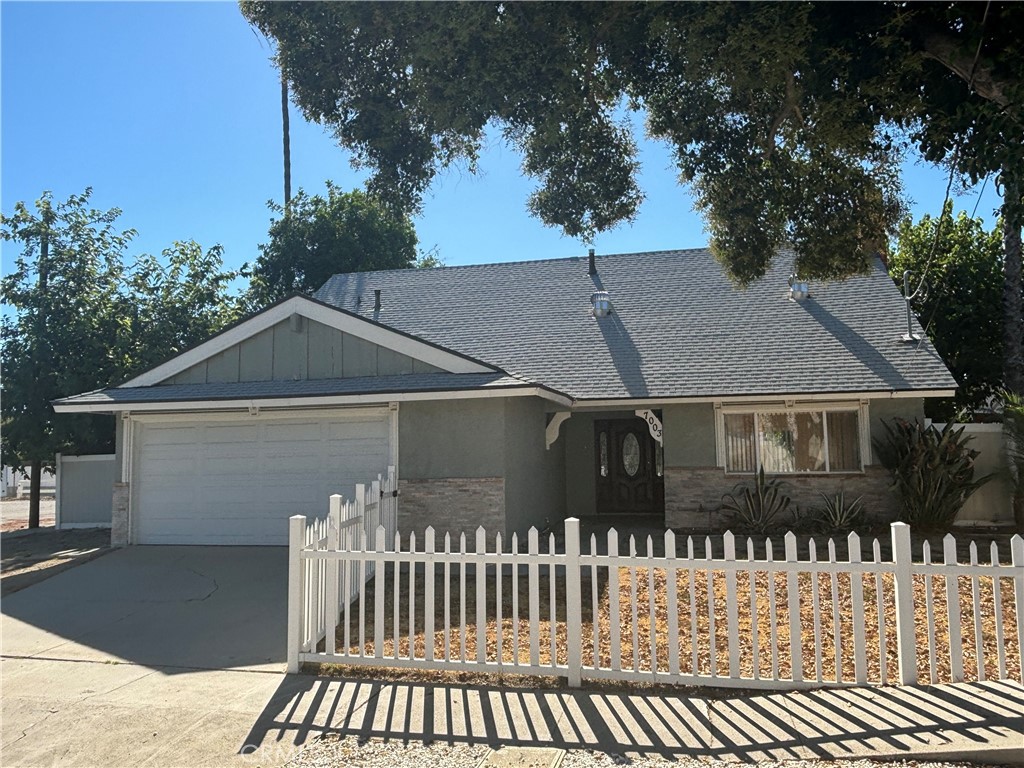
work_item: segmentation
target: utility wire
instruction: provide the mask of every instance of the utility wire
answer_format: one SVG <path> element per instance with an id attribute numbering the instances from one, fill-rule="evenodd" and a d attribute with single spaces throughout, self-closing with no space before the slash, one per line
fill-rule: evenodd
<path id="1" fill-rule="evenodd" d="M 982 187 L 980 191 L 974 207 L 972 211 L 971 218 L 975 218 L 976 214 L 987 185 L 987 183 L 991 174 L 987 174 L 983 181 Z"/>
<path id="2" fill-rule="evenodd" d="M 950 193 L 956 169 L 956 164 L 961 145 L 962 135 L 957 140 L 950 163 L 950 171 L 940 215 L 930 253 L 917 288 L 906 300 L 910 301 L 912 297 L 917 295 L 924 285 L 936 253 L 944 222 L 946 206 L 950 199 Z M 936 299 L 928 320 L 923 329 L 923 334 L 915 350 L 920 350 L 924 344 L 942 301 L 942 292 L 948 279 L 951 270 L 947 270 L 939 284 L 936 294 Z M 988 0 L 983 15 L 978 43 L 969 76 L 967 86 L 969 92 L 974 93 L 973 84 L 977 66 L 983 44 L 986 24 L 992 0 Z M 988 179 L 987 174 L 970 218 L 974 218 Z"/>

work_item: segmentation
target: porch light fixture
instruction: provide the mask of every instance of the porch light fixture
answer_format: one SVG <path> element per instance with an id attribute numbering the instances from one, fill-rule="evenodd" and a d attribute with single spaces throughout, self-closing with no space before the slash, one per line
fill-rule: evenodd
<path id="1" fill-rule="evenodd" d="M 805 299 L 809 296 L 809 286 L 807 281 L 800 279 L 795 273 L 790 275 L 788 282 L 790 287 L 789 294 L 789 298 L 794 301 L 801 301 Z"/>
<path id="2" fill-rule="evenodd" d="M 593 306 L 593 312 L 594 316 L 599 318 L 608 316 L 612 311 L 612 305 L 609 293 L 603 290 L 600 290 L 593 293 L 591 297 L 591 302 Z"/>

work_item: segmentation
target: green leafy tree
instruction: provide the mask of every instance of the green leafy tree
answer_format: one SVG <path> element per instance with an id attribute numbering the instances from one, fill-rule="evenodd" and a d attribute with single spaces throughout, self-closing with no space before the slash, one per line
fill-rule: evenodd
<path id="1" fill-rule="evenodd" d="M 1002 246 L 999 228 L 987 232 L 981 219 L 969 217 L 965 211 L 954 217 L 952 203 L 948 203 L 942 217 L 923 216 L 916 224 L 908 217 L 900 224 L 895 248 L 889 260 L 889 272 L 902 290 L 904 270 L 911 270 L 910 290 L 918 288 L 922 276 L 927 275 L 927 282 L 912 301 L 913 310 L 926 326 L 929 337 L 957 380 L 959 387 L 955 399 L 928 401 L 929 416 L 940 421 L 950 420 L 961 411 L 972 413 L 987 406 L 1003 386 Z"/>
<path id="2" fill-rule="evenodd" d="M 125 272 L 122 298 L 124 303 L 120 318 L 122 330 L 116 347 L 124 374 L 128 376 L 141 372 L 203 341 L 242 316 L 245 308 L 240 298 L 232 293 L 232 287 L 240 273 L 223 268 L 223 248 L 217 245 L 205 250 L 195 241 L 178 242 L 162 252 L 162 260 L 148 254 L 142 256 Z"/>
<path id="3" fill-rule="evenodd" d="M 761 278 L 778 246 L 792 245 L 798 271 L 808 278 L 835 278 L 863 271 L 894 234 L 904 208 L 898 168 L 903 152 L 913 146 L 930 162 L 946 164 L 967 183 L 997 173 L 1004 193 L 1004 355 L 1007 386 L 1024 391 L 1020 240 L 1024 167 L 1024 13 L 1018 3 L 618 3 L 314 4 L 245 1 L 240 4 L 246 18 L 277 44 L 276 59 L 306 117 L 328 126 L 358 164 L 373 171 L 367 190 L 397 210 L 416 211 L 435 174 L 458 161 L 474 171 L 487 126 L 496 126 L 523 155 L 523 170 L 539 182 L 527 205 L 545 223 L 584 240 L 634 217 L 642 200 L 636 142 L 623 112 L 645 112 L 648 132 L 674 149 L 681 181 L 690 185 L 709 228 L 711 248 L 739 283 Z"/>
<path id="4" fill-rule="evenodd" d="M 10 216 L 0 214 L 0 231 L 3 241 L 21 249 L 2 285 L 4 308 L 0 373 L 4 385 L 1 410 L 3 464 L 31 470 L 30 528 L 39 523 L 39 481 L 43 469 L 51 467 L 56 452 L 105 452 L 113 449 L 113 422 L 109 416 L 55 414 L 50 404 L 53 399 L 109 385 L 139 372 L 205 338 L 239 316 L 239 302 L 229 292 L 236 273 L 222 270 L 220 246 L 205 251 L 195 242 L 177 243 L 163 253 L 163 260 L 142 255 L 131 268 L 125 268 L 125 252 L 136 232 L 117 228 L 118 208 L 102 211 L 89 207 L 90 189 L 55 204 L 50 193 L 44 193 L 33 208 L 19 201 Z"/>
<path id="5" fill-rule="evenodd" d="M 19 202 L 10 216 L 0 214 L 0 232 L 4 241 L 21 245 L 21 253 L 12 260 L 13 269 L 2 281 L 4 312 L 2 323 L 2 441 L 4 465 L 31 468 L 30 527 L 39 526 L 39 483 L 44 467 L 50 467 L 55 453 L 74 446 L 76 450 L 110 450 L 113 432 L 109 417 L 77 416 L 55 419 L 49 402 L 56 397 L 88 390 L 116 378 L 121 372 L 120 362 L 112 352 L 119 329 L 117 313 L 123 253 L 135 232 L 115 228 L 119 210 L 100 211 L 89 207 L 90 189 L 58 204 L 45 192 L 33 208 Z"/>
<path id="6" fill-rule="evenodd" d="M 335 273 L 407 268 L 415 265 L 417 258 L 415 229 L 407 216 L 394 214 L 362 191 L 344 192 L 328 182 L 327 197 L 309 195 L 300 189 L 286 209 L 270 202 L 270 209 L 280 216 L 272 220 L 267 243 L 260 246 L 260 255 L 252 268 L 249 301 L 255 307 L 264 306 L 294 291 L 311 292 L 319 288 Z"/>

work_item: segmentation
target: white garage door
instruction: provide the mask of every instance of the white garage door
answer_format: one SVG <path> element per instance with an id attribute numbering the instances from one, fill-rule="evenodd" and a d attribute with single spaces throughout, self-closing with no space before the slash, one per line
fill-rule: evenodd
<path id="1" fill-rule="evenodd" d="M 283 419 L 272 414 L 228 420 L 224 417 L 190 421 L 144 421 L 134 425 L 132 524 L 137 544 L 284 545 L 287 541 L 287 518 L 293 514 L 326 517 L 330 494 L 340 493 L 351 499 L 356 482 L 367 482 L 386 472 L 388 461 L 388 412 L 383 408 Z"/>

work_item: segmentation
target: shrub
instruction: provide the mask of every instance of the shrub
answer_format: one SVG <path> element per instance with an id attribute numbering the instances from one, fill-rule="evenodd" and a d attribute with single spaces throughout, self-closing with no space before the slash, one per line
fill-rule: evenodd
<path id="1" fill-rule="evenodd" d="M 824 505 L 814 510 L 811 515 L 813 527 L 817 530 L 823 532 L 843 531 L 845 532 L 854 531 L 864 523 L 864 511 L 860 495 L 851 501 L 845 495 L 845 490 L 840 488 L 831 496 L 821 493 Z"/>
<path id="2" fill-rule="evenodd" d="M 951 421 L 941 431 L 935 426 L 925 427 L 918 422 L 895 418 L 890 423 L 882 422 L 887 434 L 884 439 L 875 439 L 874 445 L 882 463 L 893 475 L 892 487 L 900 503 L 900 520 L 924 528 L 944 528 L 950 525 L 970 495 L 989 480 L 991 475 L 974 480 L 974 467 L 978 452 L 966 447 L 971 437 L 963 435 L 964 427 L 957 429 Z"/>
<path id="3" fill-rule="evenodd" d="M 763 464 L 757 473 L 753 486 L 741 483 L 734 488 L 732 493 L 723 495 L 721 509 L 725 513 L 727 524 L 738 531 L 758 533 L 766 533 L 778 524 L 793 500 L 784 492 L 786 484 L 777 479 L 766 479 Z"/>

